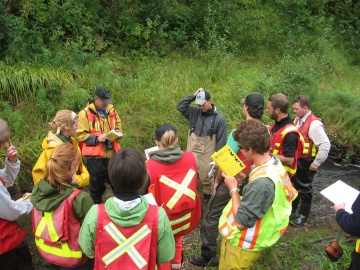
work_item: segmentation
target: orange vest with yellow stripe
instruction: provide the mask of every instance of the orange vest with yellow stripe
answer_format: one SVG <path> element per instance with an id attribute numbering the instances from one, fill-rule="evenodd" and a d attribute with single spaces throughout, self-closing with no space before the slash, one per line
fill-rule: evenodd
<path id="1" fill-rule="evenodd" d="M 78 241 L 78 237 L 81 225 L 74 213 L 72 204 L 75 197 L 83 191 L 76 189 L 53 211 L 49 212 L 38 211 L 34 207 L 32 216 L 33 222 L 33 232 L 35 236 L 35 243 L 38 250 L 42 257 L 49 263 L 65 267 L 73 268 L 84 264 L 90 259 L 83 253 Z"/>
<path id="2" fill-rule="evenodd" d="M 311 123 L 315 120 L 318 120 L 322 122 L 322 120 L 318 118 L 314 115 L 310 114 L 308 118 L 306 120 L 298 129 L 302 136 L 303 136 L 304 142 L 304 148 L 302 153 L 300 157 L 303 158 L 314 158 L 316 155 L 318 150 L 316 146 L 310 138 L 309 135 L 309 131 Z M 299 120 L 297 117 L 294 124 L 296 125 Z"/>
<path id="3" fill-rule="evenodd" d="M 156 266 L 158 239 L 158 225 L 159 211 L 158 207 L 150 204 L 147 212 L 143 220 L 138 225 L 131 227 L 121 227 L 112 221 L 106 212 L 104 204 L 100 204 L 98 207 L 98 223 L 96 228 L 95 255 L 94 270 L 129 269 L 139 269 L 154 270 Z"/>
<path id="4" fill-rule="evenodd" d="M 89 133 L 95 136 L 99 136 L 103 134 L 103 130 L 98 114 L 94 112 L 90 109 L 88 108 L 83 109 L 85 110 L 89 124 Z M 88 145 L 84 142 L 78 145 L 82 146 L 81 147 L 83 156 L 97 156 L 101 157 L 104 156 L 103 148 L 101 142 L 98 142 L 97 145 Z M 115 129 L 116 121 L 117 117 L 115 112 L 113 109 L 108 116 L 109 121 L 110 129 Z M 113 143 L 114 151 L 116 152 L 120 150 L 120 145 L 118 141 L 114 139 Z"/>
<path id="5" fill-rule="evenodd" d="M 179 236 L 185 235 L 195 228 L 201 216 L 201 209 L 200 198 L 196 189 L 198 177 L 197 172 L 197 164 L 195 156 L 192 152 L 184 152 L 182 158 L 171 164 L 164 164 L 151 159 L 148 160 L 146 164 L 150 180 L 149 192 L 152 192 L 158 205 L 163 207 L 170 221 L 174 235 Z"/>
<path id="6" fill-rule="evenodd" d="M 290 166 L 286 166 L 284 165 L 285 170 L 287 171 L 290 177 L 294 176 L 296 172 L 297 166 L 297 160 L 301 155 L 303 153 L 304 145 L 304 140 L 302 136 L 299 131 L 294 124 L 287 124 L 272 135 L 270 139 L 270 153 L 271 153 L 275 155 L 283 155 L 283 142 L 286 135 L 293 132 L 299 134 L 298 141 L 295 153 L 293 164 Z M 272 130 L 275 124 L 273 124 L 270 129 L 270 131 Z"/>

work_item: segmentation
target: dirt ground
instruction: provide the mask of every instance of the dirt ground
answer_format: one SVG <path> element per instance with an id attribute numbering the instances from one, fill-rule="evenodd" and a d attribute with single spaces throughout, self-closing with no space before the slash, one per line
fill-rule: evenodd
<path id="1" fill-rule="evenodd" d="M 300 227 L 296 227 L 290 226 L 284 237 L 292 237 L 302 232 L 321 231 L 326 231 L 330 236 L 340 232 L 340 228 L 336 225 L 334 212 L 332 203 L 322 196 L 319 192 L 326 187 L 340 179 L 354 187 L 358 188 L 360 183 L 360 169 L 355 167 L 335 167 L 331 164 L 324 164 L 315 176 L 314 185 L 314 193 L 312 210 L 308 222 Z M 200 247 L 199 232 L 200 224 L 195 230 L 186 236 L 184 238 L 185 265 L 184 269 L 195 270 L 204 268 L 193 266 L 189 261 L 189 254 L 194 254 Z M 36 270 L 42 270 L 41 262 L 41 258 L 35 246 L 32 232 L 31 219 L 31 215 L 20 218 L 19 221 L 20 225 L 26 228 L 28 232 L 26 240 L 30 247 L 33 258 L 33 264 Z M 109 197 L 113 194 L 108 187 L 105 197 Z M 21 191 L 14 195 L 14 199 L 15 199 L 21 196 Z"/>

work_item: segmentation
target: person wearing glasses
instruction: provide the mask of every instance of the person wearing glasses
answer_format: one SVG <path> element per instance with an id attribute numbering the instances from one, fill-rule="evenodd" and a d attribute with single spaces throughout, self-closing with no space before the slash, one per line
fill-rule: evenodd
<path id="1" fill-rule="evenodd" d="M 108 181 L 108 170 L 107 172 L 108 163 L 113 154 L 121 149 L 118 140 L 109 140 L 107 135 L 110 131 L 114 131 L 119 134 L 122 134 L 121 120 L 112 103 L 110 91 L 106 86 L 98 86 L 95 92 L 94 99 L 88 103 L 86 107 L 78 113 L 78 127 L 76 133 L 76 137 L 79 142 L 80 147 L 82 151 L 82 155 L 86 158 L 86 165 L 90 175 L 90 194 L 95 204 L 99 204 L 102 203 L 102 196 L 106 189 L 105 182 Z M 117 138 L 120 139 L 121 135 Z"/>
<path id="2" fill-rule="evenodd" d="M 210 168 L 209 163 L 212 162 L 211 155 L 216 151 L 220 150 L 226 144 L 227 134 L 227 130 L 226 121 L 223 115 L 220 113 L 212 102 L 212 99 L 208 91 L 204 90 L 203 88 L 199 88 L 192 94 L 190 94 L 183 98 L 177 105 L 177 109 L 182 115 L 188 119 L 189 123 L 189 129 L 187 145 L 187 151 L 190 151 L 196 154 L 200 164 L 199 173 L 199 179 L 202 185 L 204 202 L 207 203 L 209 200 L 213 191 L 214 181 L 214 174 L 209 174 Z M 189 106 L 194 100 L 197 106 Z"/>

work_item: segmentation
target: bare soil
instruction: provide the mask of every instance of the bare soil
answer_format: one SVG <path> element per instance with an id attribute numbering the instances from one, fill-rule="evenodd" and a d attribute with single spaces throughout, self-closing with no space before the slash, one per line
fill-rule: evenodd
<path id="1" fill-rule="evenodd" d="M 333 208 L 333 204 L 321 195 L 319 192 L 326 187 L 340 179 L 354 187 L 358 188 L 360 184 L 360 170 L 358 167 L 350 166 L 335 167 L 333 161 L 323 165 L 315 176 L 314 185 L 314 193 L 312 210 L 307 223 L 299 227 L 290 226 L 284 237 L 290 238 L 304 232 L 321 231 L 325 231 L 330 238 L 341 231 L 335 221 L 335 214 Z M 200 223 L 197 228 L 188 235 L 184 237 L 185 269 L 204 269 L 193 265 L 189 262 L 189 256 L 200 251 L 200 245 L 201 245 L 199 233 Z M 22 227 L 26 228 L 28 232 L 26 240 L 30 247 L 33 258 L 33 264 L 36 270 L 42 270 L 41 262 L 41 258 L 35 246 L 32 232 L 31 215 L 26 215 L 28 216 L 21 217 L 18 221 Z M 24 191 L 30 191 L 32 187 L 22 187 L 21 191 L 16 189 L 12 191 L 15 192 L 14 199 L 19 198 Z M 109 197 L 113 194 L 108 187 L 105 197 Z M 208 267 L 205 269 L 218 269 Z M 326 246 L 324 242 L 324 247 Z"/>

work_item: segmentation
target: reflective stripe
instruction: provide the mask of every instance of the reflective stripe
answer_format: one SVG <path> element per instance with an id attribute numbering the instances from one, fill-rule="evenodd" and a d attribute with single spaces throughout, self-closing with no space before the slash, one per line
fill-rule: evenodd
<path id="1" fill-rule="evenodd" d="M 173 229 L 173 234 L 176 234 L 189 228 L 190 227 L 190 223 L 189 223 L 185 224 L 185 225 L 174 230 Z"/>
<path id="2" fill-rule="evenodd" d="M 43 216 L 40 221 L 35 232 L 35 236 L 40 237 L 44 229 L 47 227 L 49 235 L 52 241 L 55 242 L 59 240 L 59 237 L 55 229 L 54 224 L 52 220 L 52 215 L 54 211 L 50 211 L 52 212 L 43 212 Z"/>
<path id="3" fill-rule="evenodd" d="M 159 181 L 172 188 L 176 190 L 175 194 L 174 194 L 166 204 L 166 206 L 170 209 L 172 209 L 180 199 L 182 195 L 186 195 L 195 201 L 196 195 L 196 193 L 192 190 L 188 188 L 189 184 L 190 184 L 196 172 L 194 170 L 190 169 L 186 175 L 181 184 L 178 183 L 163 175 L 161 177 Z"/>
<path id="4" fill-rule="evenodd" d="M 360 253 L 360 238 L 358 238 L 356 242 L 355 252 L 356 251 L 359 255 Z"/>
<path id="5" fill-rule="evenodd" d="M 179 224 L 187 220 L 189 220 L 189 222 L 182 226 L 173 230 L 173 234 L 176 234 L 189 228 L 190 226 L 191 212 L 179 218 L 174 220 L 170 220 L 170 223 L 172 227 L 175 225 Z"/>
<path id="6" fill-rule="evenodd" d="M 104 228 L 119 246 L 115 248 L 103 257 L 102 259 L 106 265 L 108 265 L 121 256 L 125 253 L 127 253 L 138 267 L 140 269 L 147 265 L 147 262 L 135 248 L 134 245 L 142 240 L 142 239 L 152 232 L 147 225 L 145 225 L 137 231 L 137 232 L 127 239 L 116 227 L 111 221 Z"/>
<path id="7" fill-rule="evenodd" d="M 254 226 L 245 230 L 242 231 L 244 232 L 241 236 L 239 240 L 238 245 L 240 248 L 251 249 L 253 249 L 256 243 L 256 241 L 258 237 L 261 225 L 261 223 L 262 219 L 258 219 L 260 220 L 257 220 Z"/>
<path id="8" fill-rule="evenodd" d="M 53 255 L 60 256 L 66 258 L 82 258 L 83 255 L 82 250 L 76 251 L 71 251 L 69 247 L 67 242 L 61 242 L 59 241 L 53 242 L 59 246 L 59 247 L 54 246 L 50 246 L 44 243 L 44 240 L 42 239 L 35 238 L 35 242 L 37 247 L 46 252 Z"/>

